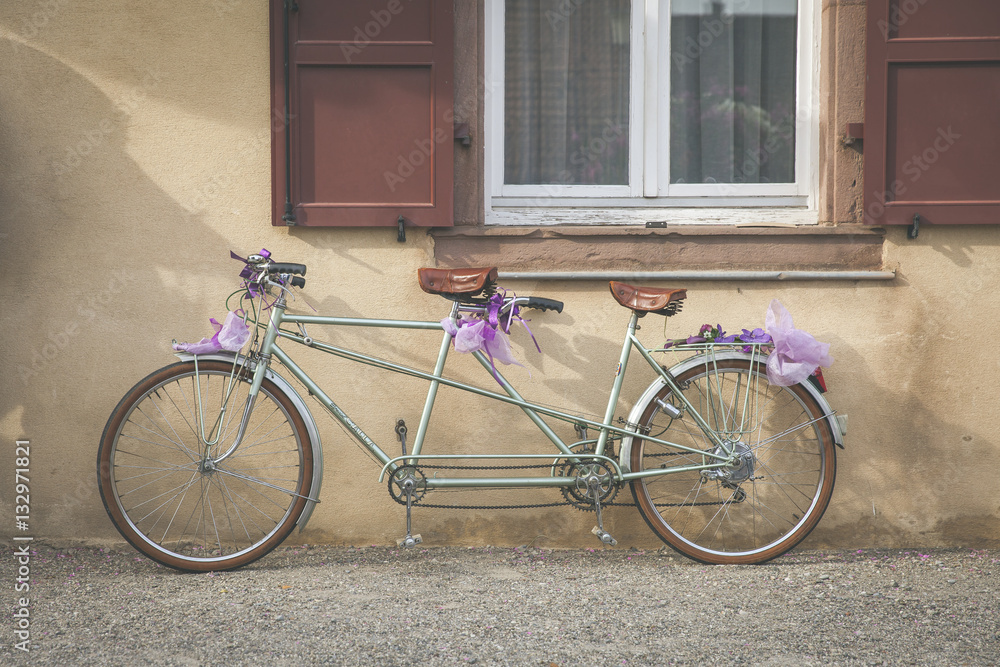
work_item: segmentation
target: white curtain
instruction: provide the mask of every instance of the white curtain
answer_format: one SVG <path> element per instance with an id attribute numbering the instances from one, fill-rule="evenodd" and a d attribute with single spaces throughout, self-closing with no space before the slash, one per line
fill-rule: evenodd
<path id="1" fill-rule="evenodd" d="M 581 3 L 558 0 L 507 0 L 505 24 L 505 182 L 509 184 L 628 184 L 629 48 L 629 0 L 591 0 Z"/>
<path id="2" fill-rule="evenodd" d="M 796 6 L 793 0 L 737 0 L 697 2 L 672 2 L 671 31 L 671 122 L 670 179 L 672 183 L 794 183 L 796 48 Z"/>

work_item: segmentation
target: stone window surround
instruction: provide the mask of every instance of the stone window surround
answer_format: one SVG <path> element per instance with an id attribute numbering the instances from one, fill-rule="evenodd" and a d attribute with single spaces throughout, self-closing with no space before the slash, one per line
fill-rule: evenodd
<path id="1" fill-rule="evenodd" d="M 677 269 L 881 270 L 884 230 L 862 224 L 862 143 L 844 140 L 846 124 L 864 122 L 865 0 L 816 0 L 821 16 L 818 224 L 801 226 L 763 223 L 747 226 L 725 224 L 677 225 L 649 229 L 637 226 L 565 225 L 538 227 L 484 226 L 484 194 L 483 101 L 487 92 L 483 75 L 485 16 L 484 2 L 455 1 L 455 124 L 468 123 L 473 136 L 470 147 L 455 145 L 455 227 L 431 229 L 435 260 L 441 266 L 494 264 L 508 270 L 632 270 L 639 271 Z"/>

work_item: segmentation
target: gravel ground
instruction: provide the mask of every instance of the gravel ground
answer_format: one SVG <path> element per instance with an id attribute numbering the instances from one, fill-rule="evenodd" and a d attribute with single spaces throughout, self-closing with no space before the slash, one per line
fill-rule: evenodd
<path id="1" fill-rule="evenodd" d="M 2 664 L 75 665 L 98 664 L 198 665 L 208 664 L 463 665 L 630 665 L 709 664 L 828 665 L 882 664 L 995 665 L 1000 659 L 1000 552 L 959 550 L 869 550 L 846 552 L 794 552 L 762 566 L 705 566 L 666 551 L 590 550 L 553 551 L 530 548 L 440 548 L 405 551 L 387 548 L 283 547 L 239 572 L 184 574 L 161 567 L 131 550 L 31 546 L 29 593 L 13 593 L 18 575 L 8 557 L 0 570 L 15 615 L 22 595 L 29 597 L 30 654 L 14 648 L 17 617 L 10 617 L 0 657 Z"/>

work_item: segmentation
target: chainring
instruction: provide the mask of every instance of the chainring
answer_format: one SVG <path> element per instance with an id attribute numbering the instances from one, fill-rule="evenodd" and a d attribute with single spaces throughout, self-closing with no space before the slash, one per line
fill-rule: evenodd
<path id="1" fill-rule="evenodd" d="M 395 471 L 388 479 L 388 492 L 395 502 L 402 505 L 407 505 L 406 493 L 403 486 L 408 479 L 414 480 L 414 487 L 412 493 L 412 502 L 416 503 L 423 498 L 427 491 L 427 482 L 426 477 L 422 471 L 414 466 L 402 466 Z"/>
<path id="2" fill-rule="evenodd" d="M 568 503 L 577 509 L 584 511 L 595 511 L 594 500 L 589 495 L 585 477 L 595 472 L 601 478 L 600 487 L 601 492 L 600 501 L 602 505 L 610 503 L 617 495 L 619 488 L 615 482 L 613 472 L 605 462 L 592 460 L 582 460 L 577 463 L 566 462 L 560 469 L 561 476 L 576 477 L 576 485 L 562 487 L 561 492 Z"/>

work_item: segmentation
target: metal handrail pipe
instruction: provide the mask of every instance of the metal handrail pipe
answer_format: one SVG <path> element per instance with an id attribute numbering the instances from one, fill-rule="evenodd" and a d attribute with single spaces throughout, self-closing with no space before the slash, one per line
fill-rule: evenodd
<path id="1" fill-rule="evenodd" d="M 499 272 L 499 280 L 562 280 L 571 281 L 600 280 L 641 281 L 728 281 L 785 281 L 808 280 L 892 280 L 896 278 L 895 270 L 873 271 L 812 271 L 808 270 L 796 271 L 692 271 L 503 271 Z"/>

